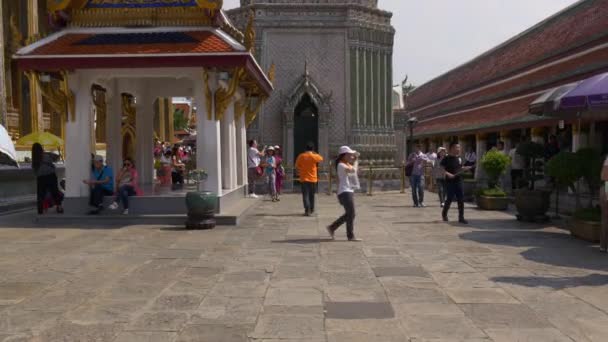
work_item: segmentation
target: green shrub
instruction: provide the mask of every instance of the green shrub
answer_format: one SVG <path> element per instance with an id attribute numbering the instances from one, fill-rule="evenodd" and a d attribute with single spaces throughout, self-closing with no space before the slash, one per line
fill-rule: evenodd
<path id="1" fill-rule="evenodd" d="M 601 222 L 601 210 L 598 206 L 593 208 L 589 208 L 579 209 L 574 213 L 574 217 L 579 220 L 585 221 L 596 222 Z"/>
<path id="2" fill-rule="evenodd" d="M 591 148 L 583 148 L 576 152 L 577 159 L 578 159 L 579 168 L 577 168 L 579 172 L 579 177 L 583 179 L 590 190 L 591 194 L 595 194 L 602 184 L 600 176 L 603 164 L 603 160 L 601 154 L 598 150 Z M 592 196 L 589 196 L 588 208 L 592 206 Z"/>
<path id="3" fill-rule="evenodd" d="M 480 196 L 489 197 L 494 197 L 503 198 L 507 196 L 506 192 L 501 189 L 497 188 L 490 188 L 486 189 L 479 189 L 476 191 L 476 195 Z"/>
<path id="4" fill-rule="evenodd" d="M 549 160 L 546 165 L 546 171 L 549 176 L 554 178 L 557 183 L 561 186 L 565 186 L 572 187 L 575 182 L 580 178 L 580 174 L 579 167 L 580 169 L 579 159 L 576 154 L 570 152 L 562 151 Z"/>
<path id="5" fill-rule="evenodd" d="M 497 150 L 490 150 L 483 156 L 480 162 L 481 166 L 486 173 L 488 177 L 488 186 L 490 189 L 498 187 L 498 182 L 501 175 L 504 174 L 511 162 L 511 158 L 503 153 Z"/>

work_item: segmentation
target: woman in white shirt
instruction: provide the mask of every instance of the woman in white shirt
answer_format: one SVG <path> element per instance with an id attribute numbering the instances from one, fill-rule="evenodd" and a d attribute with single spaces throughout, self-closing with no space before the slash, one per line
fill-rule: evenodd
<path id="1" fill-rule="evenodd" d="M 337 194 L 340 204 L 345 208 L 345 213 L 333 223 L 327 227 L 327 230 L 333 240 L 336 230 L 342 225 L 346 223 L 347 237 L 349 241 L 361 241 L 361 239 L 356 238 L 354 234 L 354 224 L 355 212 L 354 191 L 360 187 L 357 174 L 358 164 L 357 158 L 359 154 L 347 146 L 342 146 L 339 150 L 339 156 L 336 162 L 337 173 L 339 185 Z"/>

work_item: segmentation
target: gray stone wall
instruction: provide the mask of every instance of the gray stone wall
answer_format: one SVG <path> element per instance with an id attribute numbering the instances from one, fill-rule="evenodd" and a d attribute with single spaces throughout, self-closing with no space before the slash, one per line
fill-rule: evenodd
<path id="1" fill-rule="evenodd" d="M 240 8 L 228 11 L 228 15 L 238 28 L 244 29 L 251 10 L 255 10 L 256 46 L 256 56 L 266 71 L 273 62 L 276 66 L 275 91 L 262 110 L 261 114 L 248 131 L 249 136 L 261 139 L 264 143 L 285 145 L 284 116 L 285 101 L 305 72 L 304 65 L 308 64 L 309 77 L 317 84 L 322 95 L 331 97 L 331 117 L 328 121 L 329 151 L 335 150 L 339 145 L 350 144 L 364 153 L 364 158 L 381 162 L 393 162 L 395 147 L 392 111 L 392 57 L 394 30 L 390 23 L 392 14 L 377 8 L 377 0 L 242 0 Z"/>

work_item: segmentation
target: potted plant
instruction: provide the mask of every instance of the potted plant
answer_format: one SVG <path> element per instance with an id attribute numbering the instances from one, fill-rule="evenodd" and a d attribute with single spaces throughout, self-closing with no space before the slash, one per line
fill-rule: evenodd
<path id="1" fill-rule="evenodd" d="M 188 215 L 188 218 L 185 224 L 187 229 L 212 229 L 215 227 L 216 223 L 214 216 L 216 212 L 218 199 L 217 194 L 207 191 L 202 191 L 201 187 L 208 176 L 205 170 L 191 170 L 188 177 L 194 181 L 197 187 L 197 191 L 191 191 L 186 194 L 186 203 Z"/>
<path id="2" fill-rule="evenodd" d="M 496 150 L 491 150 L 482 157 L 480 164 L 487 176 L 487 188 L 479 189 L 476 193 L 476 201 L 479 208 L 485 210 L 504 210 L 508 209 L 509 200 L 500 185 L 499 182 L 500 177 L 505 173 L 511 161 L 510 157 Z"/>
<path id="3" fill-rule="evenodd" d="M 531 221 L 535 222 L 539 221 L 543 222 L 549 219 L 546 213 L 550 206 L 550 197 L 551 191 L 544 189 L 536 189 L 536 181 L 542 178 L 537 172 L 542 166 L 541 159 L 544 155 L 544 146 L 539 143 L 529 141 L 520 144 L 517 148 L 517 153 L 522 156 L 525 162 L 524 177 L 524 186 L 515 190 L 515 203 L 518 213 L 517 220 Z"/>
<path id="4" fill-rule="evenodd" d="M 597 207 L 593 207 L 593 199 L 596 191 L 601 185 L 600 175 L 602 164 L 601 154 L 596 150 L 589 148 L 579 150 L 575 153 L 562 152 L 551 159 L 547 166 L 547 171 L 555 180 L 559 185 L 568 186 L 572 189 L 576 199 L 576 208 L 572 217 L 568 222 L 569 229 L 572 235 L 587 241 L 596 242 L 600 241 L 601 221 L 601 210 Z M 584 182 L 589 191 L 589 195 L 588 202 L 585 207 L 581 207 L 580 194 L 580 179 Z"/>

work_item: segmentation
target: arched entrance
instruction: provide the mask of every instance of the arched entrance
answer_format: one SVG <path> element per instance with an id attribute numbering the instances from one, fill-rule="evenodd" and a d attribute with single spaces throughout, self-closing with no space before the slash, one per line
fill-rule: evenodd
<path id="1" fill-rule="evenodd" d="M 300 153 L 305 152 L 307 143 L 312 142 L 316 148 L 318 148 L 319 128 L 319 112 L 317 106 L 314 104 L 310 95 L 305 94 L 296 107 L 294 113 L 294 160 Z"/>

